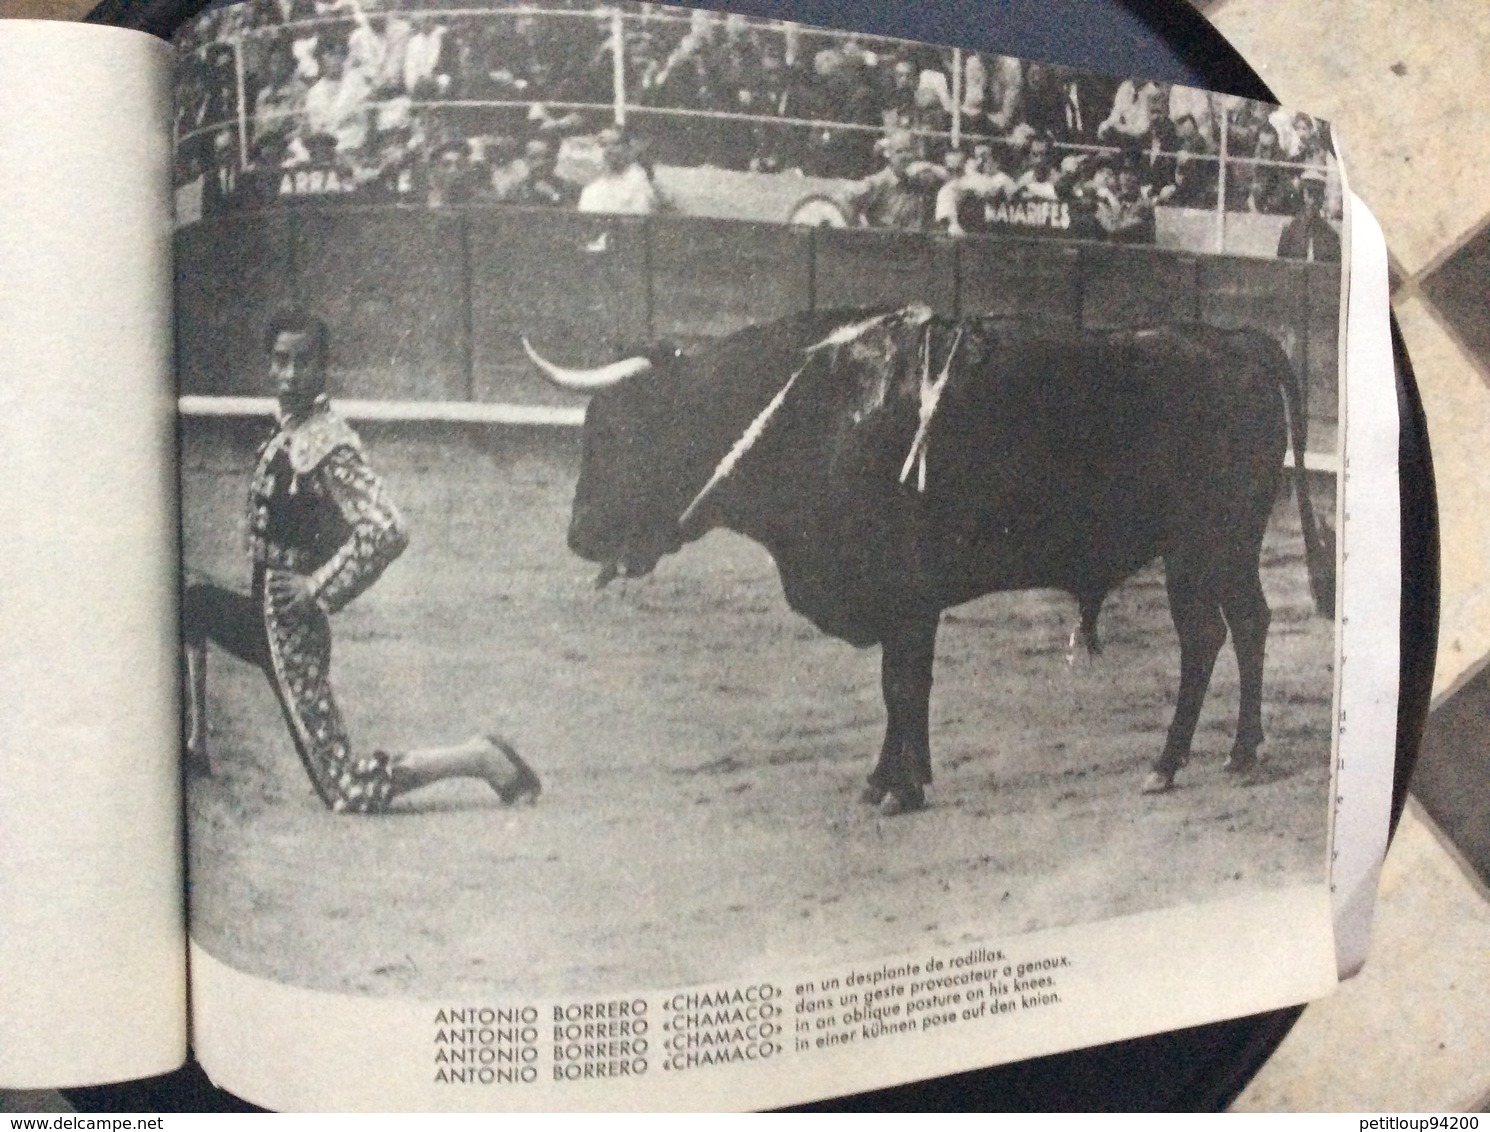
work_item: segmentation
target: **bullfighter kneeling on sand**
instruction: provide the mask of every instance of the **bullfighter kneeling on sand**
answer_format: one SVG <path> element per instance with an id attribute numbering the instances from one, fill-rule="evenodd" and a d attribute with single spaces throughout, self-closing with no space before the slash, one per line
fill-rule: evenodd
<path id="1" fill-rule="evenodd" d="M 497 736 L 478 736 L 457 745 L 358 755 L 353 749 L 330 685 L 331 636 L 329 618 L 372 586 L 409 543 L 404 523 L 381 481 L 365 459 L 359 437 L 329 406 L 325 387 L 329 336 L 325 322 L 301 310 L 286 310 L 271 318 L 264 340 L 279 405 L 277 429 L 259 451 L 248 498 L 248 546 L 253 578 L 249 594 L 209 582 L 193 582 L 185 587 L 182 615 L 188 689 L 186 752 L 189 769 L 208 770 L 205 711 L 206 645 L 210 641 L 264 672 L 277 697 L 300 758 L 322 803 L 335 812 L 374 813 L 386 811 L 394 797 L 450 777 L 484 779 L 506 804 L 537 798 L 540 781 L 509 743 Z"/>

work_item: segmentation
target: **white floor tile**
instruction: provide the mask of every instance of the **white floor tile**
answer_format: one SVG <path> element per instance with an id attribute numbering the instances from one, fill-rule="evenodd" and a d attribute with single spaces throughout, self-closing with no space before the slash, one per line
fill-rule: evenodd
<path id="1" fill-rule="evenodd" d="M 1490 10 L 1484 0 L 1225 0 L 1208 8 L 1205 14 L 1265 80 L 1284 104 L 1328 119 L 1339 128 L 1355 188 L 1382 220 L 1390 249 L 1410 275 L 1419 271 L 1490 211 L 1490 129 Z"/>
<path id="2" fill-rule="evenodd" d="M 1365 969 L 1332 997 L 1310 1006 L 1281 1047 L 1233 1106 L 1239 1111 L 1463 1111 L 1483 1102 L 1490 1047 L 1490 900 L 1446 849 L 1424 814 L 1410 805 L 1388 855 L 1373 930 L 1371 952 Z"/>
<path id="3" fill-rule="evenodd" d="M 1439 505 L 1442 554 L 1442 595 L 1440 637 L 1434 695 L 1442 695 L 1471 673 L 1490 652 L 1490 458 L 1490 392 L 1471 360 L 1445 330 L 1427 303 L 1419 297 L 1409 297 L 1397 304 L 1396 311 L 1426 411 Z"/>

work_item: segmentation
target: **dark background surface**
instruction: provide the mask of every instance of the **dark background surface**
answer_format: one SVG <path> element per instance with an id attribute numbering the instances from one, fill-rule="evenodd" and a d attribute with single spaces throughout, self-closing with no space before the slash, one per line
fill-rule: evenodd
<path id="1" fill-rule="evenodd" d="M 1197 12 L 1179 0 L 943 0 L 928 4 L 845 3 L 840 0 L 739 0 L 732 10 L 1025 55 L 1116 74 L 1138 74 L 1273 101 L 1265 85 Z M 1303 1008 L 1298 1008 L 835 1100 L 810 1107 L 820 1110 L 856 1110 L 1215 1111 L 1229 1104 L 1286 1034 Z M 1427 712 L 1437 634 L 1438 552 L 1432 473 L 1422 412 L 1401 340 L 1394 330 L 1402 408 L 1403 534 L 1403 659 L 1393 820 L 1401 813 Z M 251 1106 L 211 1086 L 194 1062 L 173 1075 L 115 1086 L 67 1091 L 68 1100 L 84 1111 L 162 1111 L 245 1110 Z M 88 18 L 165 35 L 204 5 L 181 0 L 106 0 Z"/>

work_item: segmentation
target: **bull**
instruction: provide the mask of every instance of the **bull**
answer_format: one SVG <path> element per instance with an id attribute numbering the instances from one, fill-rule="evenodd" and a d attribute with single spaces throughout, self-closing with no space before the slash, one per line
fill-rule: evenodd
<path id="1" fill-rule="evenodd" d="M 1240 671 L 1240 704 L 1228 771 L 1248 772 L 1264 739 L 1261 708 L 1265 644 L 1271 616 L 1260 580 L 1260 551 L 1290 446 L 1311 593 L 1321 614 L 1334 614 L 1333 536 L 1315 517 L 1302 467 L 1307 425 L 1299 382 L 1279 344 L 1261 331 L 1191 325 L 1109 332 L 1042 328 L 975 318 L 951 321 L 913 304 L 897 309 L 814 311 L 741 330 L 692 353 L 631 357 L 594 370 L 567 370 L 523 345 L 540 370 L 559 384 L 591 393 L 567 544 L 578 556 L 601 565 L 599 582 L 649 574 L 660 559 L 719 526 L 758 541 L 774 556 L 788 604 L 826 633 L 859 647 L 880 646 L 886 733 L 862 799 L 889 814 L 921 809 L 932 774 L 928 723 L 935 643 L 941 611 L 991 592 L 1051 587 L 1072 594 L 1081 612 L 1077 635 L 1095 649 L 1097 613 L 1106 594 L 1154 559 L 1163 558 L 1168 602 L 1181 650 L 1175 715 L 1142 790 L 1167 792 L 1186 762 L 1215 661 L 1229 631 Z"/>

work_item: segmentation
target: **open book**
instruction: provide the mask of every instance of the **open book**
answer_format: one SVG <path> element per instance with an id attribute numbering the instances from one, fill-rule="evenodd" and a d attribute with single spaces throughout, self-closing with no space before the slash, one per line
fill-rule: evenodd
<path id="1" fill-rule="evenodd" d="M 1386 829 L 1396 724 L 1399 584 L 1397 422 L 1383 243 L 1321 121 L 1238 99 L 954 49 L 640 3 L 437 6 L 286 2 L 219 7 L 165 43 L 107 28 L 0 22 L 0 449 L 6 494 L 0 756 L 0 1085 L 72 1085 L 162 1073 L 192 1050 L 216 1083 L 268 1108 L 769 1108 L 1276 1009 L 1322 996 L 1361 965 Z"/>

